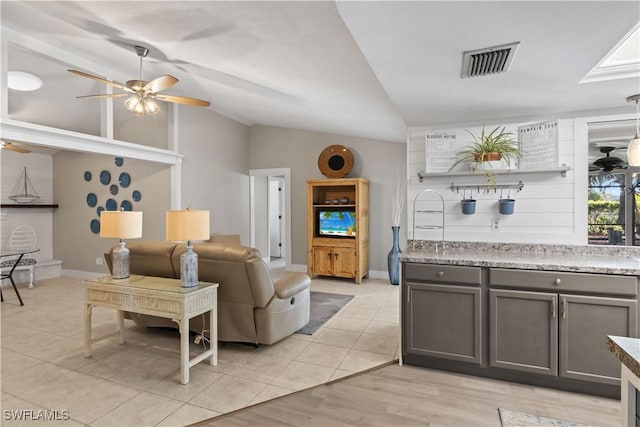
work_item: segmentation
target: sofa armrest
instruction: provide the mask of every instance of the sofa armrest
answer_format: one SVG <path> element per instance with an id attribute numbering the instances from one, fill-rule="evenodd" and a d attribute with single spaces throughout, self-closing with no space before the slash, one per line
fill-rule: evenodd
<path id="1" fill-rule="evenodd" d="M 310 280 L 309 276 L 303 273 L 289 273 L 274 283 L 274 289 L 277 296 L 281 299 L 286 299 L 296 295 L 310 287 Z"/>

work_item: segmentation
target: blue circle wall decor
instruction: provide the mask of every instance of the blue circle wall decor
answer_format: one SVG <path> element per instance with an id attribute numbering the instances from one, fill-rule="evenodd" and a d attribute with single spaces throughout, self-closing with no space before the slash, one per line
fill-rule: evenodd
<path id="1" fill-rule="evenodd" d="M 90 207 L 95 207 L 97 204 L 97 197 L 95 193 L 88 193 L 86 199 L 87 205 Z"/>
<path id="2" fill-rule="evenodd" d="M 105 170 L 103 170 L 100 174 L 100 182 L 104 185 L 108 185 L 111 181 L 111 175 L 109 171 Z"/>
<path id="3" fill-rule="evenodd" d="M 96 212 L 98 216 L 99 218 L 101 214 L 101 212 L 105 210 L 104 207 L 101 206 L 96 209 Z"/>
<path id="4" fill-rule="evenodd" d="M 100 230 L 100 224 L 99 220 L 95 219 L 92 219 L 90 223 L 90 230 L 95 234 L 99 234 Z"/>
<path id="5" fill-rule="evenodd" d="M 125 211 L 132 211 L 132 205 L 130 201 L 126 200 L 125 200 L 121 202 L 121 209 L 123 209 Z"/>
<path id="6" fill-rule="evenodd" d="M 141 192 L 137 190 L 134 190 L 132 193 L 132 197 L 134 201 L 139 202 L 141 199 Z"/>
<path id="7" fill-rule="evenodd" d="M 84 179 L 86 182 L 90 182 L 92 178 L 92 173 L 89 171 L 85 171 L 84 174 Z"/>
<path id="8" fill-rule="evenodd" d="M 117 185 L 113 184 L 110 187 L 110 193 L 113 195 L 117 195 L 119 190 L 119 187 Z"/>
<path id="9" fill-rule="evenodd" d="M 111 211 L 116 211 L 117 209 L 117 202 L 113 199 L 108 199 L 106 202 L 106 210 Z"/>
<path id="10" fill-rule="evenodd" d="M 120 185 L 124 188 L 126 188 L 130 185 L 131 179 L 129 174 L 125 172 L 122 172 L 119 177 L 119 181 Z"/>
<path id="11" fill-rule="evenodd" d="M 123 164 L 123 158 L 121 157 L 115 157 L 115 158 L 114 162 L 117 167 L 121 167 Z"/>

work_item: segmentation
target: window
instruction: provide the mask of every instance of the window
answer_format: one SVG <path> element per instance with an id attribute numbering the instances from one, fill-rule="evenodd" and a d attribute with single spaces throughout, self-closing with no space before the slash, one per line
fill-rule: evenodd
<path id="1" fill-rule="evenodd" d="M 589 176 L 588 197 L 588 244 L 640 245 L 640 239 L 638 225 L 640 217 L 638 210 L 640 195 L 638 188 L 638 174 L 633 172 L 617 171 L 613 172 L 600 172 Z"/>

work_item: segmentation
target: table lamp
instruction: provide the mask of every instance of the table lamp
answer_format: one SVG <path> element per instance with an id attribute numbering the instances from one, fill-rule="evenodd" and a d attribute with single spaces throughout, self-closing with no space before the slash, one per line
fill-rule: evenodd
<path id="1" fill-rule="evenodd" d="M 125 246 L 124 239 L 138 238 L 142 237 L 142 211 L 102 211 L 100 215 L 100 237 L 105 238 L 116 238 L 120 239 L 119 246 L 112 251 L 112 279 L 123 279 L 129 277 L 130 268 L 129 261 L 129 250 Z"/>
<path id="2" fill-rule="evenodd" d="M 210 238 L 210 234 L 209 211 L 201 210 L 192 210 L 189 207 L 185 210 L 171 210 L 166 212 L 166 239 L 172 241 L 187 241 L 187 247 L 185 252 L 181 256 L 181 287 L 193 287 L 198 285 L 198 254 L 193 251 L 192 240 L 206 240 Z"/>

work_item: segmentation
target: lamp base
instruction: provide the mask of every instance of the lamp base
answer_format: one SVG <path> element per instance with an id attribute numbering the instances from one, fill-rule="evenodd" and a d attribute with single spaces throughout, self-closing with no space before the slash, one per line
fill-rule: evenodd
<path id="1" fill-rule="evenodd" d="M 119 246 L 113 250 L 112 255 L 112 279 L 123 279 L 128 278 L 130 274 L 129 255 L 129 249 L 125 247 L 124 241 L 120 241 Z"/>
<path id="2" fill-rule="evenodd" d="M 198 255 L 193 250 L 193 248 L 190 243 L 187 246 L 186 252 L 181 255 L 181 287 L 187 287 L 185 288 L 196 287 L 198 284 Z"/>

